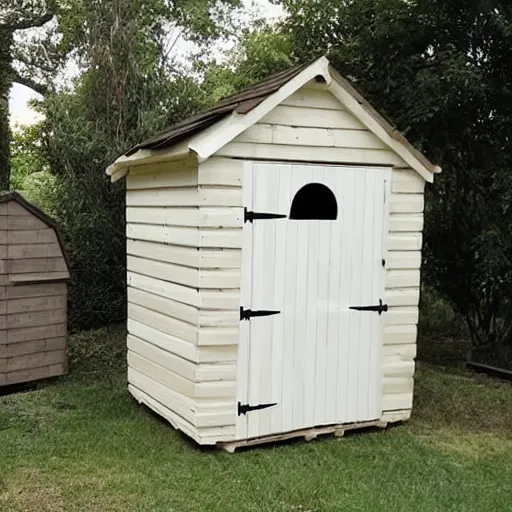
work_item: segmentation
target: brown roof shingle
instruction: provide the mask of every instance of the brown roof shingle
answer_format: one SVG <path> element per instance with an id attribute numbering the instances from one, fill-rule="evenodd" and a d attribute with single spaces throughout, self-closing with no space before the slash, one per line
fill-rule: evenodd
<path id="1" fill-rule="evenodd" d="M 214 107 L 187 118 L 175 124 L 153 137 L 131 148 L 125 155 L 129 156 L 141 149 L 165 149 L 175 144 L 184 138 L 207 128 L 232 112 L 243 114 L 247 113 L 258 105 L 307 67 L 305 63 L 274 74 L 260 82 L 235 94 L 222 99 Z"/>

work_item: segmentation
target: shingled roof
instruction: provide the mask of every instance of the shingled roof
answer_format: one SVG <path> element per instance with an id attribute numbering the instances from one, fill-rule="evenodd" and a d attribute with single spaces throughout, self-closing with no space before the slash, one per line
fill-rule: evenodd
<path id="1" fill-rule="evenodd" d="M 233 113 L 246 114 L 307 67 L 307 64 L 297 66 L 274 74 L 262 81 L 235 94 L 225 97 L 213 107 L 201 112 L 175 124 L 153 137 L 131 148 L 125 155 L 129 156 L 141 149 L 164 149 L 172 146 L 187 136 L 194 134 L 210 126 L 227 115 Z"/>

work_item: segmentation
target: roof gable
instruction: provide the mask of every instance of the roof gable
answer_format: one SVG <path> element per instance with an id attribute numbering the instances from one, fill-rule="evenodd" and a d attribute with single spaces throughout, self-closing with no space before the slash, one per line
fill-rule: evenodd
<path id="1" fill-rule="evenodd" d="M 140 144 L 118 159 L 106 170 L 114 182 L 127 173 L 130 166 L 182 157 L 191 152 L 195 153 L 200 162 L 207 159 L 263 118 L 306 84 L 315 79 L 323 81 L 334 98 L 366 128 L 375 135 L 404 161 L 408 165 L 415 170 L 427 181 L 432 182 L 434 173 L 442 171 L 417 150 L 357 92 L 355 88 L 334 69 L 326 58 L 322 57 L 309 65 L 295 67 L 289 70 L 273 75 L 266 80 L 223 100 L 211 109 L 184 120 L 161 134 Z"/>
<path id="2" fill-rule="evenodd" d="M 59 227 L 55 221 L 42 210 L 26 200 L 17 191 L 13 191 L 0 195 L 0 205 L 10 203 L 8 202 L 14 201 L 26 211 L 41 221 L 50 229 L 54 230 L 63 256 L 69 271 L 70 265 L 67 253 L 65 249 Z"/>

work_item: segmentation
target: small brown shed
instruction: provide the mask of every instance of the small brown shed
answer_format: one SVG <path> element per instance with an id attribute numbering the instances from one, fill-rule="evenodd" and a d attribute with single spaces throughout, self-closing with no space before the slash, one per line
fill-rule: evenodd
<path id="1" fill-rule="evenodd" d="M 67 281 L 69 277 L 69 267 L 57 226 L 54 221 L 38 208 L 28 202 L 15 192 L 0 196 L 0 386 L 31 381 L 61 375 L 67 372 L 66 346 L 67 342 Z"/>

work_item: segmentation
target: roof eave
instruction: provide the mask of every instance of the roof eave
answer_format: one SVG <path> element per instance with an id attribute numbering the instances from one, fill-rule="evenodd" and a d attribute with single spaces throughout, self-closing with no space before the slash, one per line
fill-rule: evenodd
<path id="1" fill-rule="evenodd" d="M 131 167 L 153 163 L 158 163 L 164 161 L 170 161 L 179 160 L 189 157 L 193 152 L 189 146 L 189 138 L 168 148 L 162 149 L 140 149 L 135 153 L 129 156 L 123 155 L 106 168 L 106 174 L 111 177 L 111 182 L 115 182 L 124 177 L 129 171 Z"/>

